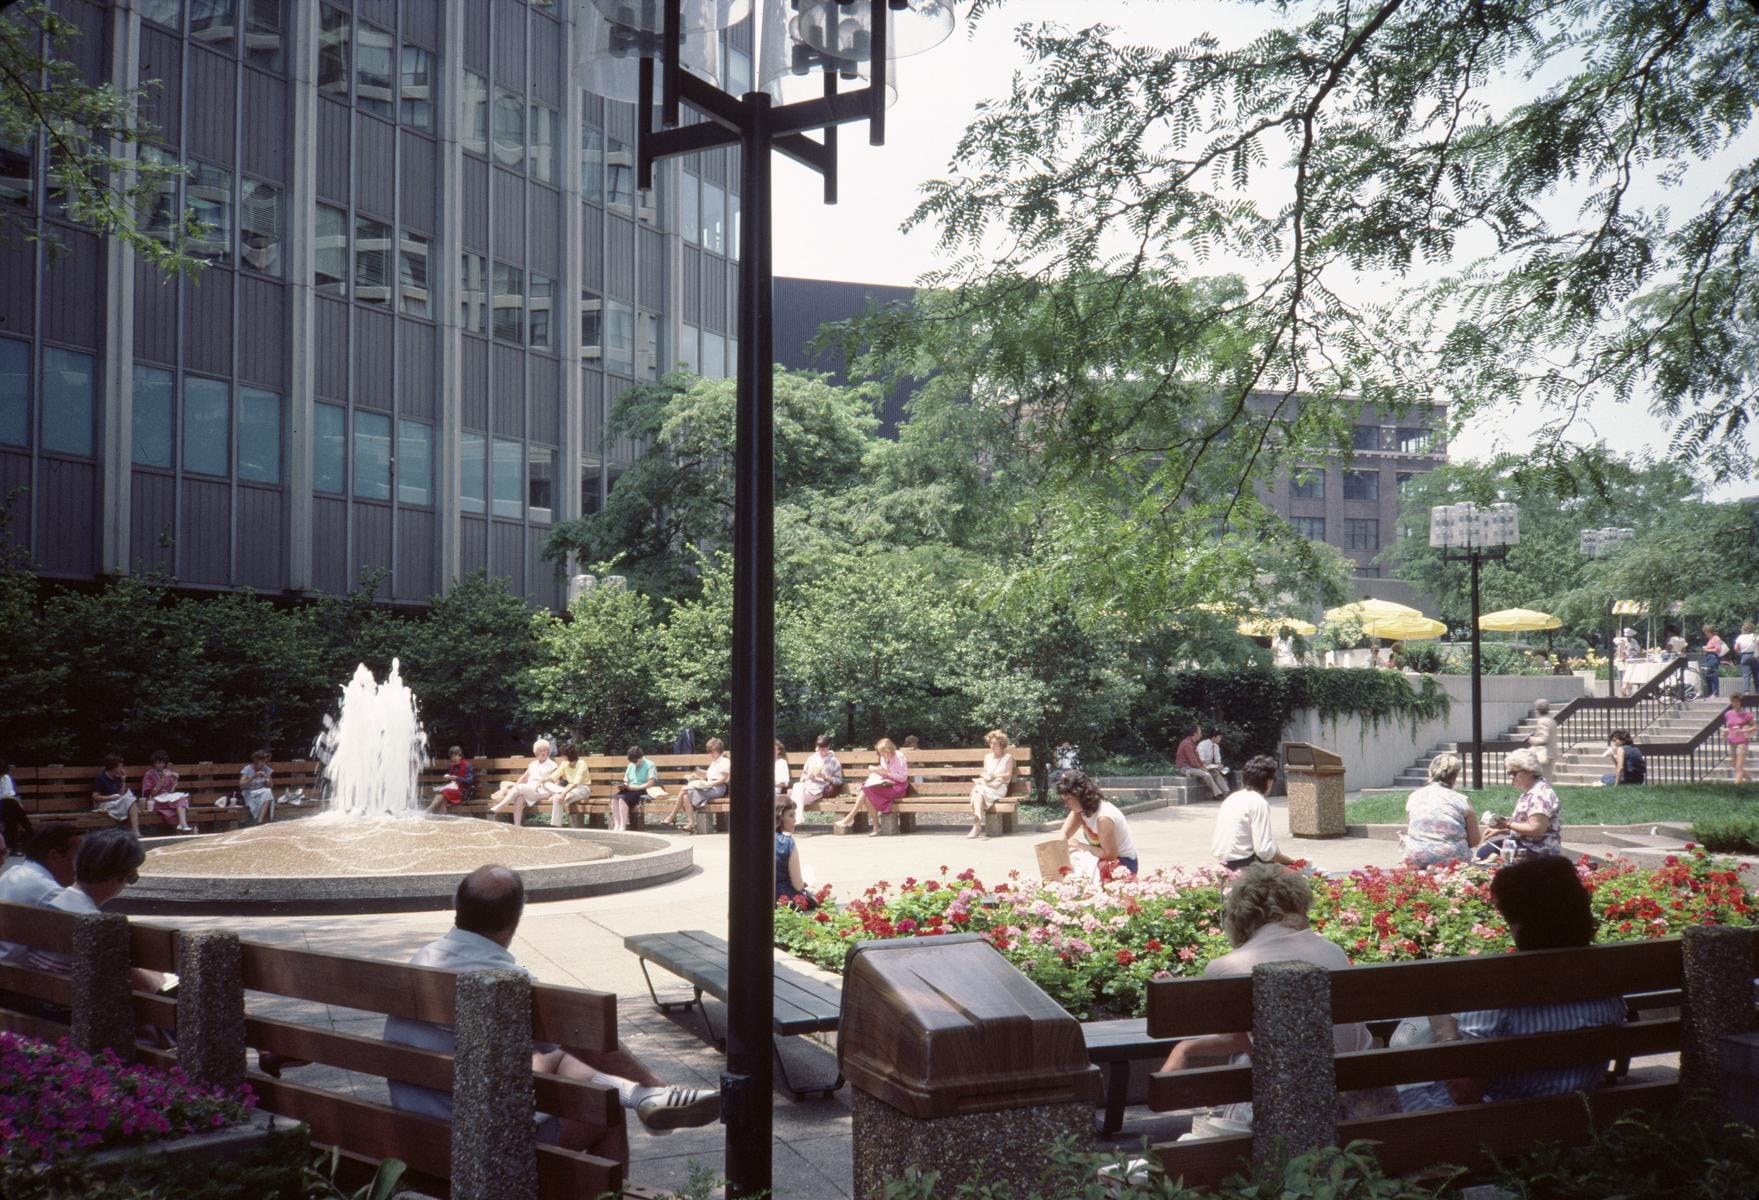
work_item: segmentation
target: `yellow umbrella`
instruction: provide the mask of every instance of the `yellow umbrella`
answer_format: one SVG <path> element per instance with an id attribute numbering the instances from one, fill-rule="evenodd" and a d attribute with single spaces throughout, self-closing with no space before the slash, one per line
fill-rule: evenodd
<path id="1" fill-rule="evenodd" d="M 1253 637 L 1275 637 L 1288 633 L 1294 633 L 1305 637 L 1314 635 L 1318 630 L 1312 623 L 1295 618 L 1285 618 L 1259 616 L 1244 618 L 1237 624 L 1238 633 Z"/>
<path id="2" fill-rule="evenodd" d="M 1482 615 L 1479 619 L 1480 630 L 1506 632 L 1525 632 L 1554 630 L 1562 626 L 1561 619 L 1547 613 L 1519 608 L 1513 608 Z"/>
<path id="3" fill-rule="evenodd" d="M 1384 640 L 1405 641 L 1416 641 L 1438 639 L 1446 633 L 1446 626 L 1442 622 L 1417 614 L 1406 618 L 1389 618 L 1376 622 L 1371 634 Z"/>
<path id="4" fill-rule="evenodd" d="M 1372 598 L 1362 600 L 1327 610 L 1323 619 L 1332 622 L 1354 621 L 1368 637 L 1402 638 L 1408 635 L 1397 632 L 1388 632 L 1391 627 L 1407 624 L 1412 621 L 1429 621 L 1418 610 L 1391 602 Z M 1418 637 L 1439 635 L 1418 633 Z"/>

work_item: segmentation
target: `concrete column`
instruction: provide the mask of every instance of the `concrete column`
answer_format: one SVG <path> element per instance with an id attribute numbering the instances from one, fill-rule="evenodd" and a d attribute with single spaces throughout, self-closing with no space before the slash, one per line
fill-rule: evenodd
<path id="1" fill-rule="evenodd" d="M 461 475 L 460 445 L 462 350 L 460 323 L 462 234 L 462 198 L 463 152 L 458 139 L 464 69 L 463 50 L 465 4 L 443 5 L 443 28 L 438 68 L 441 88 L 437 117 L 439 198 L 438 233 L 432 266 L 440 353 L 438 367 L 438 425 L 435 451 L 437 524 L 439 532 L 439 592 L 448 593 L 462 574 L 460 505 Z M 485 492 L 491 488 L 490 466 L 485 462 Z"/>
<path id="2" fill-rule="evenodd" d="M 285 233 L 289 317 L 287 429 L 287 496 L 289 511 L 289 554 L 287 583 L 291 591 L 305 591 L 315 588 L 312 539 L 313 489 L 312 439 L 315 372 L 313 268 L 315 255 L 317 90 L 316 73 L 319 5 L 299 3 L 288 8 L 287 52 L 289 99 L 292 126 Z"/>
<path id="3" fill-rule="evenodd" d="M 222 931 L 185 932 L 179 934 L 179 982 L 177 1002 L 178 1060 L 190 1078 L 199 1083 L 228 1087 L 242 1083 L 245 1071 L 244 1008 L 240 944 L 236 934 Z"/>
<path id="4" fill-rule="evenodd" d="M 456 998 L 452 1138 L 452 1195 L 455 1200 L 537 1200 L 536 1140 L 533 1113 L 535 1095 L 531 1072 L 531 978 L 521 971 L 506 969 L 471 972 L 458 976 Z"/>
<path id="5" fill-rule="evenodd" d="M 135 258 L 132 248 L 117 239 L 107 239 L 104 258 L 106 323 L 101 369 L 99 448 L 101 535 L 100 570 L 124 574 L 131 564 L 132 435 L 132 388 Z M 139 86 L 139 20 L 132 3 L 116 4 L 111 13 L 111 60 L 109 77 L 121 91 Z M 135 156 L 135 144 L 112 137 L 108 153 L 132 161 Z"/>
<path id="6" fill-rule="evenodd" d="M 127 1055 L 135 1043 L 135 1030 L 129 974 L 130 964 L 130 938 L 127 918 L 113 914 L 79 914 L 75 916 L 71 978 L 72 1006 L 71 1039 L 76 1046 L 93 1054 L 106 1048 Z"/>
<path id="7" fill-rule="evenodd" d="M 1685 1001 L 1682 1016 L 1680 1079 L 1682 1093 L 1716 1092 L 1720 1086 L 1724 1036 L 1759 1032 L 1754 1003 L 1754 931 L 1709 925 L 1685 929 L 1682 938 Z"/>
<path id="8" fill-rule="evenodd" d="M 1259 1166 L 1280 1165 L 1286 1158 L 1336 1142 L 1336 1093 L 1329 971 L 1309 963 L 1283 962 L 1258 965 L 1252 972 L 1252 1010 L 1253 1156 Z"/>

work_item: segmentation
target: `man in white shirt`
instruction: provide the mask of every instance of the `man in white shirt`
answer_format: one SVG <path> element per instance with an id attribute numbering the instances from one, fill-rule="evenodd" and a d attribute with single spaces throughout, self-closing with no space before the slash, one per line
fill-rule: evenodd
<path id="1" fill-rule="evenodd" d="M 1225 766 L 1217 734 L 1212 729 L 1197 744 L 1196 748 L 1200 760 L 1222 785 L 1224 792 L 1229 784 L 1228 771 Z"/>
<path id="2" fill-rule="evenodd" d="M 81 840 L 75 860 L 74 881 L 70 886 L 56 890 L 39 900 L 39 907 L 77 914 L 95 914 L 139 879 L 138 871 L 145 859 L 145 852 L 138 837 L 130 830 L 118 828 L 95 831 Z M 66 974 L 72 970 L 73 959 L 67 954 L 33 948 L 28 951 L 26 964 L 32 968 Z M 158 972 L 134 966 L 129 972 L 131 985 L 135 990 L 158 991 L 167 983 L 166 977 Z"/>
<path id="3" fill-rule="evenodd" d="M 523 911 L 524 889 L 519 875 L 507 866 L 491 865 L 479 868 L 461 882 L 455 895 L 455 927 L 416 953 L 410 964 L 459 972 L 495 969 L 527 971 L 508 950 Z M 652 1132 L 662 1134 L 679 1127 L 708 1125 L 720 1117 L 720 1093 L 712 1089 L 666 1085 L 621 1045 L 613 1052 L 580 1056 L 551 1044 L 533 1044 L 532 1070 L 578 1082 L 589 1082 L 617 1089 L 624 1107 L 634 1109 L 639 1120 Z M 539 1138 L 566 1148 L 623 1157 L 628 1151 L 623 1129 L 607 1130 L 570 1121 L 545 1118 L 539 1119 Z M 438 1024 L 394 1016 L 386 1019 L 384 1041 L 451 1053 L 457 1048 L 455 1030 Z M 448 1120 L 453 1116 L 451 1095 L 391 1078 L 388 1083 L 393 1108 Z"/>
<path id="4" fill-rule="evenodd" d="M 1278 849 L 1272 829 L 1270 808 L 1264 794 L 1274 781 L 1277 767 L 1274 759 L 1260 754 L 1247 761 L 1241 769 L 1243 787 L 1223 800 L 1217 815 L 1212 842 L 1212 855 L 1222 865 L 1231 870 L 1240 870 L 1257 862 L 1291 864 L 1295 861 Z"/>
<path id="5" fill-rule="evenodd" d="M 43 825 L 34 832 L 26 847 L 26 858 L 0 873 L 0 902 L 37 907 L 55 893 L 74 884 L 76 856 L 85 833 L 70 821 Z M 29 948 L 17 943 L 0 941 L 0 962 L 22 966 Z"/>

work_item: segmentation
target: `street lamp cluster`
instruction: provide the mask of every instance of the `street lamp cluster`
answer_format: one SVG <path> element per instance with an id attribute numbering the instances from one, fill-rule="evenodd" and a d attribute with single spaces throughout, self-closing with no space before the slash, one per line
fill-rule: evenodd
<path id="1" fill-rule="evenodd" d="M 1480 570 L 1482 561 L 1504 559 L 1510 547 L 1519 543 L 1518 508 L 1512 503 L 1499 503 L 1483 506 L 1468 502 L 1430 508 L 1430 546 L 1441 549 L 1445 560 L 1471 563 L 1470 599 L 1471 609 L 1473 789 L 1483 789 L 1482 768 L 1483 749 L 1480 605 Z"/>

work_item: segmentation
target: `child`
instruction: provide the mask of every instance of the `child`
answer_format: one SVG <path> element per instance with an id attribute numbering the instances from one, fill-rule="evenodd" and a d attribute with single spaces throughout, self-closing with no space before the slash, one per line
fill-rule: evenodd
<path id="1" fill-rule="evenodd" d="M 448 782 L 435 789 L 436 795 L 427 812 L 436 812 L 442 804 L 456 806 L 474 798 L 475 790 L 474 768 L 470 760 L 465 757 L 461 747 L 454 745 L 447 750 L 450 762 L 447 772 Z"/>

